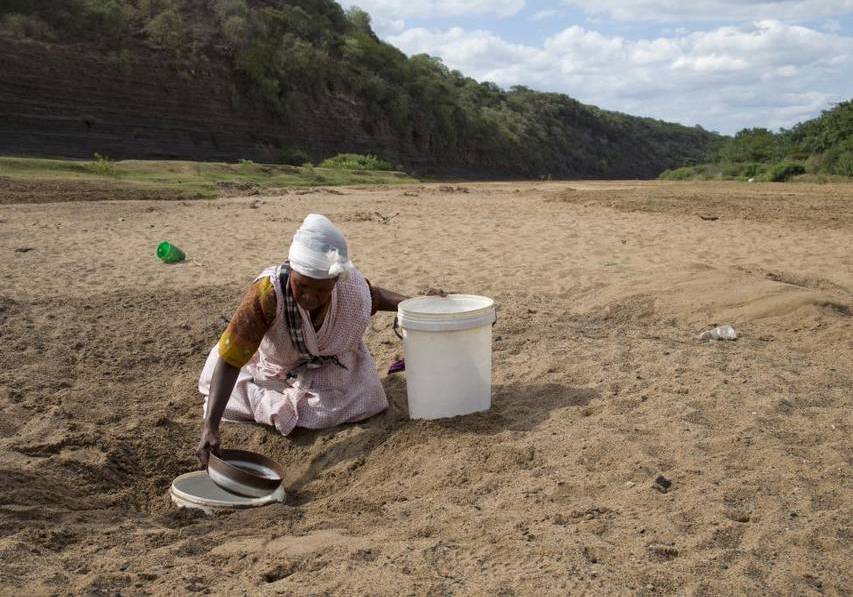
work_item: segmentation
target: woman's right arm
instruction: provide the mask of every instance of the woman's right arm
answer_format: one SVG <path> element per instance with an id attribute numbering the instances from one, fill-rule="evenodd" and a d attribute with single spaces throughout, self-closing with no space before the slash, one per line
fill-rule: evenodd
<path id="1" fill-rule="evenodd" d="M 274 286 L 269 278 L 262 278 L 254 283 L 245 294 L 241 303 L 222 336 L 218 345 L 219 359 L 213 373 L 207 407 L 200 440 L 196 454 L 202 465 L 206 467 L 211 452 L 218 455 L 220 448 L 219 424 L 239 375 L 240 369 L 247 364 L 258 349 L 263 338 L 275 319 L 277 301 Z"/>
<path id="2" fill-rule="evenodd" d="M 211 382 L 206 414 L 203 425 L 200 443 L 197 448 L 196 454 L 202 466 L 207 466 L 210 453 L 219 455 L 220 447 L 219 424 L 239 374 L 240 369 L 219 358 L 219 360 L 214 370 Z"/>

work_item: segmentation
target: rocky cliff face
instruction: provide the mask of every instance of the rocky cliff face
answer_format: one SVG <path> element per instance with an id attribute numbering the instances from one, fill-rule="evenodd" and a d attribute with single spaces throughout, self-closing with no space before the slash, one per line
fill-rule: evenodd
<path id="1" fill-rule="evenodd" d="M 177 159 L 219 161 L 246 159 L 262 162 L 276 161 L 282 147 L 300 148 L 317 161 L 340 152 L 377 153 L 414 173 L 467 177 L 523 176 L 533 174 L 511 154 L 500 160 L 482 151 L 475 139 L 464 139 L 456 152 L 444 152 L 427 125 L 402 138 L 387 121 L 375 119 L 362 98 L 329 93 L 320 97 L 300 98 L 301 112 L 276 118 L 253 103 L 242 93 L 229 61 L 215 57 L 202 73 L 179 73 L 165 56 L 140 43 L 121 62 L 91 45 L 55 44 L 0 39 L 0 154 L 91 158 L 95 152 L 117 159 Z M 706 139 L 700 136 L 685 136 L 688 156 L 663 150 L 667 141 L 656 142 L 652 133 L 635 132 L 628 137 L 616 128 L 600 135 L 589 111 L 577 109 L 563 117 L 573 135 L 593 150 L 584 154 L 573 150 L 578 144 L 566 142 L 566 151 L 552 157 L 548 172 L 558 177 L 649 178 L 695 154 L 701 156 Z"/>
<path id="2" fill-rule="evenodd" d="M 0 154 L 90 158 L 96 152 L 115 158 L 156 158 L 231 161 L 242 158 L 263 161 L 273 160 L 282 146 L 300 147 L 317 159 L 342 151 L 372 152 L 383 151 L 387 156 L 409 166 L 423 163 L 412 150 L 400 146 L 383 123 L 365 123 L 357 101 L 332 97 L 322 106 L 315 106 L 287 124 L 278 123 L 249 103 L 240 93 L 227 65 L 214 65 L 205 75 L 180 75 L 155 52 L 138 49 L 132 61 L 119 67 L 106 56 L 95 53 L 88 47 L 0 41 Z"/>
<path id="3" fill-rule="evenodd" d="M 205 159 L 221 159 L 245 152 L 247 157 L 260 156 L 266 141 L 250 123 L 254 115 L 240 108 L 234 88 L 220 77 L 188 81 L 177 77 L 154 54 L 119 68 L 87 48 L 0 41 L 0 117 L 4 121 L 0 131 L 0 149 L 3 153 L 90 157 L 96 151 L 116 158 L 145 157 Z"/>

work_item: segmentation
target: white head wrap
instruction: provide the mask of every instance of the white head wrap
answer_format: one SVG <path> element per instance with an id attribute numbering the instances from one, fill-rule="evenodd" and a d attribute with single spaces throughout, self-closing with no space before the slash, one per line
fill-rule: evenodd
<path id="1" fill-rule="evenodd" d="M 336 278 L 342 281 L 348 280 L 354 267 L 349 259 L 346 239 L 340 230 L 335 227 L 327 217 L 317 214 L 309 214 L 294 235 L 289 251 L 289 262 L 292 269 L 301 274 L 314 279 L 329 279 Z"/>

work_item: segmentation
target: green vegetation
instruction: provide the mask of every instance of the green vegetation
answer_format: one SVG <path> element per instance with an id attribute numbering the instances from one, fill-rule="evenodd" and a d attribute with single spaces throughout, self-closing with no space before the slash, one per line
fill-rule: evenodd
<path id="1" fill-rule="evenodd" d="M 322 162 L 319 167 L 326 168 L 330 168 L 350 170 L 394 171 L 394 167 L 390 162 L 374 155 L 363 155 L 348 153 L 344 154 L 339 154 Z"/>
<path id="2" fill-rule="evenodd" d="M 710 164 L 704 164 L 696 166 L 688 166 L 664 171 L 659 178 L 663 180 L 681 181 L 690 180 L 713 180 L 722 178 L 722 174 L 720 170 L 716 165 Z"/>
<path id="3" fill-rule="evenodd" d="M 107 179 L 113 184 L 122 184 L 140 188 L 176 190 L 201 197 L 214 197 L 223 189 L 245 190 L 281 187 L 329 186 L 359 184 L 395 184 L 410 183 L 416 180 L 398 172 L 357 172 L 339 169 L 259 164 L 244 159 L 235 164 L 209 162 L 113 160 L 97 155 L 92 162 L 63 160 L 0 157 L 0 176 L 21 179 L 61 181 L 97 181 Z"/>
<path id="4" fill-rule="evenodd" d="M 774 133 L 766 129 L 758 128 L 740 130 L 734 137 L 722 139 L 713 145 L 707 156 L 711 164 L 684 167 L 663 172 L 659 178 L 666 180 L 703 180 L 714 179 L 777 182 L 787 181 L 799 176 L 808 175 L 810 180 L 829 180 L 835 177 L 853 177 L 853 100 L 847 100 L 822 113 L 820 117 L 801 123 L 790 129 Z"/>
<path id="5" fill-rule="evenodd" d="M 116 175 L 115 162 L 109 159 L 109 158 L 98 153 L 94 153 L 95 161 L 89 165 L 90 167 L 95 173 L 105 175 L 112 176 Z"/>
<path id="6" fill-rule="evenodd" d="M 284 147 L 279 150 L 277 158 L 279 163 L 283 164 L 296 166 L 311 162 L 310 154 L 298 148 L 288 147 Z"/>
<path id="7" fill-rule="evenodd" d="M 716 135 L 702 129 L 629 116 L 584 105 L 563 94 L 535 92 L 520 86 L 505 90 L 490 82 L 479 82 L 445 66 L 440 60 L 426 55 L 407 56 L 375 35 L 368 14 L 355 8 L 345 11 L 331 0 L 6 0 L 0 13 L 3 35 L 96 46 L 116 70 L 126 70 L 136 54 L 153 51 L 167 55 L 178 76 L 189 78 L 226 72 L 234 73 L 242 96 L 283 124 L 296 126 L 322 113 L 333 113 L 353 123 L 353 134 L 385 140 L 375 148 L 389 157 L 415 165 L 425 174 L 453 171 L 466 174 L 497 174 L 531 177 L 652 177 L 689 159 L 700 161 Z M 308 157 L 295 148 L 282 148 L 281 162 L 299 165 Z M 321 150 L 305 146 L 315 156 Z"/>

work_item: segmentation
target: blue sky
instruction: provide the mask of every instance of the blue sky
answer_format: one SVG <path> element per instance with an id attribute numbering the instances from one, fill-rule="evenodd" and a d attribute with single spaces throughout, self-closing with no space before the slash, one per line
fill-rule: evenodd
<path id="1" fill-rule="evenodd" d="M 776 130 L 813 117 L 836 102 L 853 97 L 853 0 L 680 0 L 367 0 L 343 1 L 344 7 L 359 6 L 371 15 L 374 29 L 381 37 L 408 54 L 427 53 L 441 58 L 447 65 L 479 80 L 490 80 L 505 88 L 519 84 L 543 91 L 563 92 L 581 101 L 607 109 L 703 127 L 727 134 L 756 125 Z"/>

